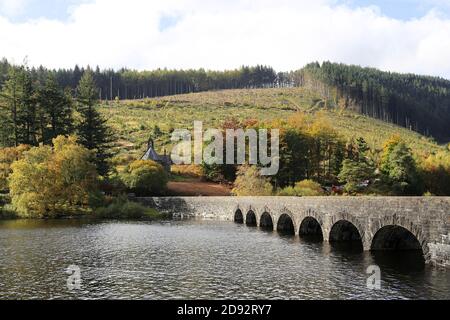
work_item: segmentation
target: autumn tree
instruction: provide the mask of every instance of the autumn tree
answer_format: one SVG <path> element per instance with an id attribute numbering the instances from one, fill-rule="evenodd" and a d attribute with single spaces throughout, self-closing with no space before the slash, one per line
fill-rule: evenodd
<path id="1" fill-rule="evenodd" d="M 450 196 L 450 152 L 446 151 L 441 151 L 427 157 L 421 164 L 421 168 L 425 186 L 426 190 L 432 194 L 438 196 Z"/>
<path id="2" fill-rule="evenodd" d="M 159 164 L 150 160 L 138 160 L 133 162 L 128 166 L 127 166 L 122 175 L 123 181 L 130 191 L 140 196 L 161 195 L 165 193 L 168 181 L 168 177 L 163 167 Z"/>
<path id="3" fill-rule="evenodd" d="M 302 180 L 304 181 L 297 182 L 294 187 L 289 186 L 279 191 L 278 194 L 280 196 L 295 196 L 299 197 L 318 196 L 323 196 L 325 193 L 320 184 L 314 181 L 310 180 Z"/>
<path id="4" fill-rule="evenodd" d="M 293 186 L 296 182 L 307 179 L 312 179 L 319 183 L 326 184 L 331 184 L 337 182 L 337 175 L 339 174 L 344 156 L 344 144 L 339 134 L 321 114 L 317 114 L 314 118 L 298 112 L 284 122 L 275 121 L 269 124 L 269 127 L 280 128 L 280 169 L 278 174 L 270 179 L 275 186 L 283 188 L 287 186 Z"/>
<path id="5" fill-rule="evenodd" d="M 238 172 L 237 177 L 234 183 L 234 187 L 232 193 L 238 196 L 271 196 L 273 192 L 273 188 L 268 179 L 261 176 L 259 170 L 256 166 L 252 166 L 244 165 L 239 168 Z"/>
<path id="6" fill-rule="evenodd" d="M 53 140 L 54 147 L 47 146 L 35 147 L 25 153 L 23 159 L 12 163 L 12 173 L 9 179 L 10 193 L 13 205 L 21 217 L 32 218 L 52 218 L 64 215 L 71 215 L 87 213 L 91 212 L 93 200 L 97 198 L 97 173 L 94 164 L 90 163 L 91 156 L 90 151 L 78 144 L 76 138 L 59 136 Z"/>
<path id="7" fill-rule="evenodd" d="M 12 172 L 11 165 L 16 161 L 22 159 L 24 153 L 30 149 L 30 146 L 26 145 L 19 145 L 18 147 L 14 147 L 0 148 L 0 191 L 3 192 L 9 189 L 8 185 L 8 181 L 9 177 Z"/>

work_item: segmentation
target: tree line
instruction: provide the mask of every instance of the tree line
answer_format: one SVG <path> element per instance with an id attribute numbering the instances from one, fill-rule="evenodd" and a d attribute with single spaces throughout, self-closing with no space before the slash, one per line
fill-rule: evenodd
<path id="1" fill-rule="evenodd" d="M 140 99 L 213 90 L 229 89 L 262 88 L 286 85 L 279 82 L 283 79 L 282 74 L 277 74 L 272 67 L 258 65 L 253 67 L 243 66 L 239 69 L 222 71 L 211 71 L 202 69 L 196 70 L 174 70 L 160 69 L 152 71 L 138 71 L 123 68 L 117 71 L 110 69 L 102 70 L 98 67 L 92 70 L 94 79 L 98 88 L 98 100 L 133 99 Z M 54 77 L 61 88 L 75 90 L 81 78 L 86 71 L 92 69 L 76 66 L 72 69 L 50 70 L 42 67 L 30 69 L 31 77 L 38 81 L 42 81 L 50 75 Z M 3 59 L 0 63 L 0 86 L 6 80 L 9 67 L 11 66 L 7 60 Z"/>
<path id="2" fill-rule="evenodd" d="M 110 158 L 113 135 L 106 123 L 96 108 L 98 104 L 98 89 L 96 85 L 93 72 L 89 70 L 84 72 L 74 90 L 62 90 L 54 73 L 48 73 L 40 79 L 35 78 L 31 70 L 25 66 L 8 66 L 6 78 L 4 76 L 0 96 L 0 147 L 17 147 L 21 145 L 37 146 L 42 145 L 51 145 L 53 140 L 59 136 L 65 136 L 76 134 L 79 138 L 82 145 L 92 152 L 98 172 L 102 175 L 106 175 L 109 170 L 108 158 Z"/>

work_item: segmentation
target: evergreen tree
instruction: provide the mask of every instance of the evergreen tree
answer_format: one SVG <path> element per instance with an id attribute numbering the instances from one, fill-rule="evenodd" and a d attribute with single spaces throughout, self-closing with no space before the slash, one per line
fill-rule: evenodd
<path id="1" fill-rule="evenodd" d="M 374 166 L 370 162 L 366 161 L 357 161 L 349 159 L 345 159 L 343 162 L 343 167 L 339 175 L 339 179 L 341 183 L 346 183 L 345 188 L 347 192 L 351 193 L 355 192 L 359 190 L 359 185 L 365 180 L 369 180 L 373 178 L 375 170 Z"/>
<path id="2" fill-rule="evenodd" d="M 96 163 L 97 169 L 100 175 L 105 176 L 110 171 L 109 159 L 112 155 L 111 150 L 113 138 L 110 130 L 106 123 L 96 108 L 98 101 L 98 91 L 91 71 L 87 70 L 83 75 L 79 83 L 77 90 L 77 109 L 81 117 L 81 120 L 77 127 L 77 132 L 79 136 L 81 144 L 89 150 L 93 151 L 95 157 L 94 162 Z"/>
<path id="3" fill-rule="evenodd" d="M 53 139 L 60 135 L 68 136 L 73 130 L 72 104 L 72 100 L 69 92 L 63 92 L 58 85 L 54 75 L 50 74 L 45 81 L 44 85 L 38 92 L 40 127 L 43 144 L 50 144 Z"/>
<path id="4" fill-rule="evenodd" d="M 383 155 L 382 172 L 387 177 L 393 191 L 399 195 L 423 195 L 423 183 L 418 171 L 416 164 L 411 151 L 404 142 L 401 141 L 393 145 L 389 143 L 389 148 L 386 148 Z"/>
<path id="5" fill-rule="evenodd" d="M 19 144 L 19 140 L 18 131 L 19 133 L 18 114 L 19 99 L 20 93 L 18 71 L 15 67 L 11 67 L 8 72 L 7 79 L 4 84 L 0 96 L 0 121 L 1 119 L 0 133 L 3 146 L 13 146 L 17 147 Z"/>
<path id="6" fill-rule="evenodd" d="M 25 144 L 36 145 L 37 143 L 35 127 L 36 123 L 36 112 L 33 86 L 30 74 L 24 67 L 10 67 L 8 74 L 8 78 L 4 85 L 0 94 L 0 116 L 1 124 L 0 134 L 3 146 L 17 146 L 21 144 Z"/>
<path id="7" fill-rule="evenodd" d="M 347 150 L 351 150 L 350 157 L 344 160 L 342 169 L 338 177 L 340 182 L 346 183 L 345 188 L 347 192 L 352 193 L 359 190 L 359 186 L 363 181 L 372 179 L 375 174 L 375 165 L 368 155 L 370 149 L 363 138 L 359 138 L 354 142 L 347 143 Z"/>
<path id="8" fill-rule="evenodd" d="M 20 134 L 20 143 L 29 145 L 38 146 L 38 141 L 36 135 L 36 100 L 35 91 L 30 73 L 28 69 L 23 69 L 20 75 L 21 94 L 20 98 L 19 111 Z"/>
<path id="9" fill-rule="evenodd" d="M 410 74 L 401 74 L 389 72 L 384 72 L 371 68 L 364 68 L 357 66 L 325 62 L 321 65 L 317 63 L 311 63 L 304 68 L 289 75 L 295 85 L 309 87 L 319 92 L 331 100 L 337 105 L 352 109 L 362 114 L 414 130 L 426 135 L 432 134 L 436 139 L 448 141 L 449 137 L 448 123 L 450 119 L 450 81 L 440 78 Z"/>

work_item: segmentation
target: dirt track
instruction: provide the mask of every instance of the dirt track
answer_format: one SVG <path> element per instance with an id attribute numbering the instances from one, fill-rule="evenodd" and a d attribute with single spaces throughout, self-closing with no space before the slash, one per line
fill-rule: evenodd
<path id="1" fill-rule="evenodd" d="M 168 182 L 169 195 L 176 196 L 231 196 L 231 190 L 228 186 L 219 184 L 205 182 L 193 181 L 188 182 Z"/>

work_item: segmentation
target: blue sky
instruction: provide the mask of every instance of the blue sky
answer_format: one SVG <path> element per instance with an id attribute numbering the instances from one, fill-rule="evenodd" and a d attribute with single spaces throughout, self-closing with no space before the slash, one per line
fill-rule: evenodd
<path id="1" fill-rule="evenodd" d="M 42 18 L 62 20 L 63 21 L 69 18 L 71 8 L 75 5 L 85 2 L 91 2 L 94 0 L 0 0 L 0 12 L 7 16 L 11 21 L 18 22 L 23 22 L 32 19 Z M 376 6 L 380 8 L 382 14 L 397 19 L 406 20 L 414 18 L 419 18 L 425 15 L 432 9 L 437 9 L 442 14 L 446 15 L 450 14 L 450 0 L 370 0 L 336 0 L 335 2 L 339 4 L 346 4 L 353 8 L 371 6 Z M 172 25 L 176 16 L 168 16 L 161 20 L 161 27 L 163 30 L 167 26 Z M 16 8 L 2 10 L 1 2 L 8 3 L 17 2 Z"/>
<path id="2" fill-rule="evenodd" d="M 43 18 L 64 20 L 68 18 L 71 6 L 81 3 L 82 1 L 78 0 L 0 0 L 0 13 L 2 13 L 14 22 L 23 22 L 32 19 Z M 11 4 L 15 1 L 16 1 L 16 4 Z"/>
<path id="3" fill-rule="evenodd" d="M 374 5 L 380 8 L 380 9 L 383 14 L 393 18 L 405 20 L 415 18 L 419 18 L 427 14 L 431 9 L 438 9 L 441 13 L 446 15 L 450 13 L 450 0 L 379 0 L 375 1 L 371 0 L 346 0 L 348 1 L 341 1 L 348 4 L 353 7 Z"/>

